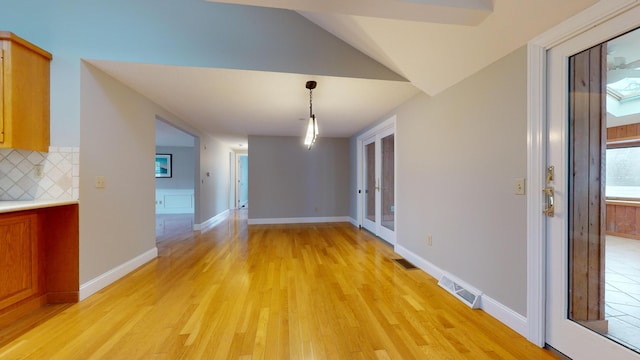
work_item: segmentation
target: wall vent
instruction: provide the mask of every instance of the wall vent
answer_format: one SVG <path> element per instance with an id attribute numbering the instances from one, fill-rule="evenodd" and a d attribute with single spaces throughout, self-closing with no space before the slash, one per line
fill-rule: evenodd
<path id="1" fill-rule="evenodd" d="M 439 285 L 446 290 L 473 309 L 476 309 L 480 307 L 480 300 L 482 293 L 476 289 L 461 281 L 448 274 L 444 274 L 441 278 L 437 285 Z"/>

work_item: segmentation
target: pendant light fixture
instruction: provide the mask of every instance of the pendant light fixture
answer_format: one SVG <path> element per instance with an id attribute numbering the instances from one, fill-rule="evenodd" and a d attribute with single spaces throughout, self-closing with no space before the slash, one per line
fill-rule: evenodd
<path id="1" fill-rule="evenodd" d="M 315 89 L 317 84 L 316 81 L 306 81 L 306 88 L 309 89 L 310 99 L 310 112 L 308 124 L 305 138 L 304 143 L 308 148 L 310 150 L 312 146 L 315 142 L 317 138 L 318 134 L 318 124 L 312 109 L 312 93 L 313 89 Z"/>

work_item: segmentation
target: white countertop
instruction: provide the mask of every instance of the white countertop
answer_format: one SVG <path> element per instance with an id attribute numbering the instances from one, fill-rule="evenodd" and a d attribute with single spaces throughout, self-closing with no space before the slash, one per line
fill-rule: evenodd
<path id="1" fill-rule="evenodd" d="M 76 200 L 33 200 L 29 201 L 0 201 L 0 213 L 5 213 L 17 211 L 36 209 L 66 205 L 76 204 L 80 203 Z"/>

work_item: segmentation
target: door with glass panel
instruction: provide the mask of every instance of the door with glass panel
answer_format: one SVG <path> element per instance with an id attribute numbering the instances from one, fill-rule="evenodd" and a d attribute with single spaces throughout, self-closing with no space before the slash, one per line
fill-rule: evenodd
<path id="1" fill-rule="evenodd" d="M 362 205 L 363 217 L 363 227 L 391 244 L 395 243 L 395 136 L 392 129 L 386 129 L 362 141 L 363 187 Z"/>
<path id="2" fill-rule="evenodd" d="M 634 149 L 640 145 L 640 89 L 640 31 L 626 33 L 639 25 L 640 11 L 637 7 L 552 49 L 548 55 L 550 68 L 548 86 L 549 109 L 548 120 L 546 187 L 543 192 L 547 202 L 547 309 L 546 343 L 572 358 L 579 359 L 640 359 L 640 256 L 640 211 L 640 158 Z"/>

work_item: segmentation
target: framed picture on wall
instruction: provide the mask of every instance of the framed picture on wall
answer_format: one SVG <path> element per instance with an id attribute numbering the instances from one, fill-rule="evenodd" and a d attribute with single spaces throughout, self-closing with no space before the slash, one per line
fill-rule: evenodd
<path id="1" fill-rule="evenodd" d="M 172 178 L 172 154 L 156 154 L 155 161 L 155 178 Z"/>

